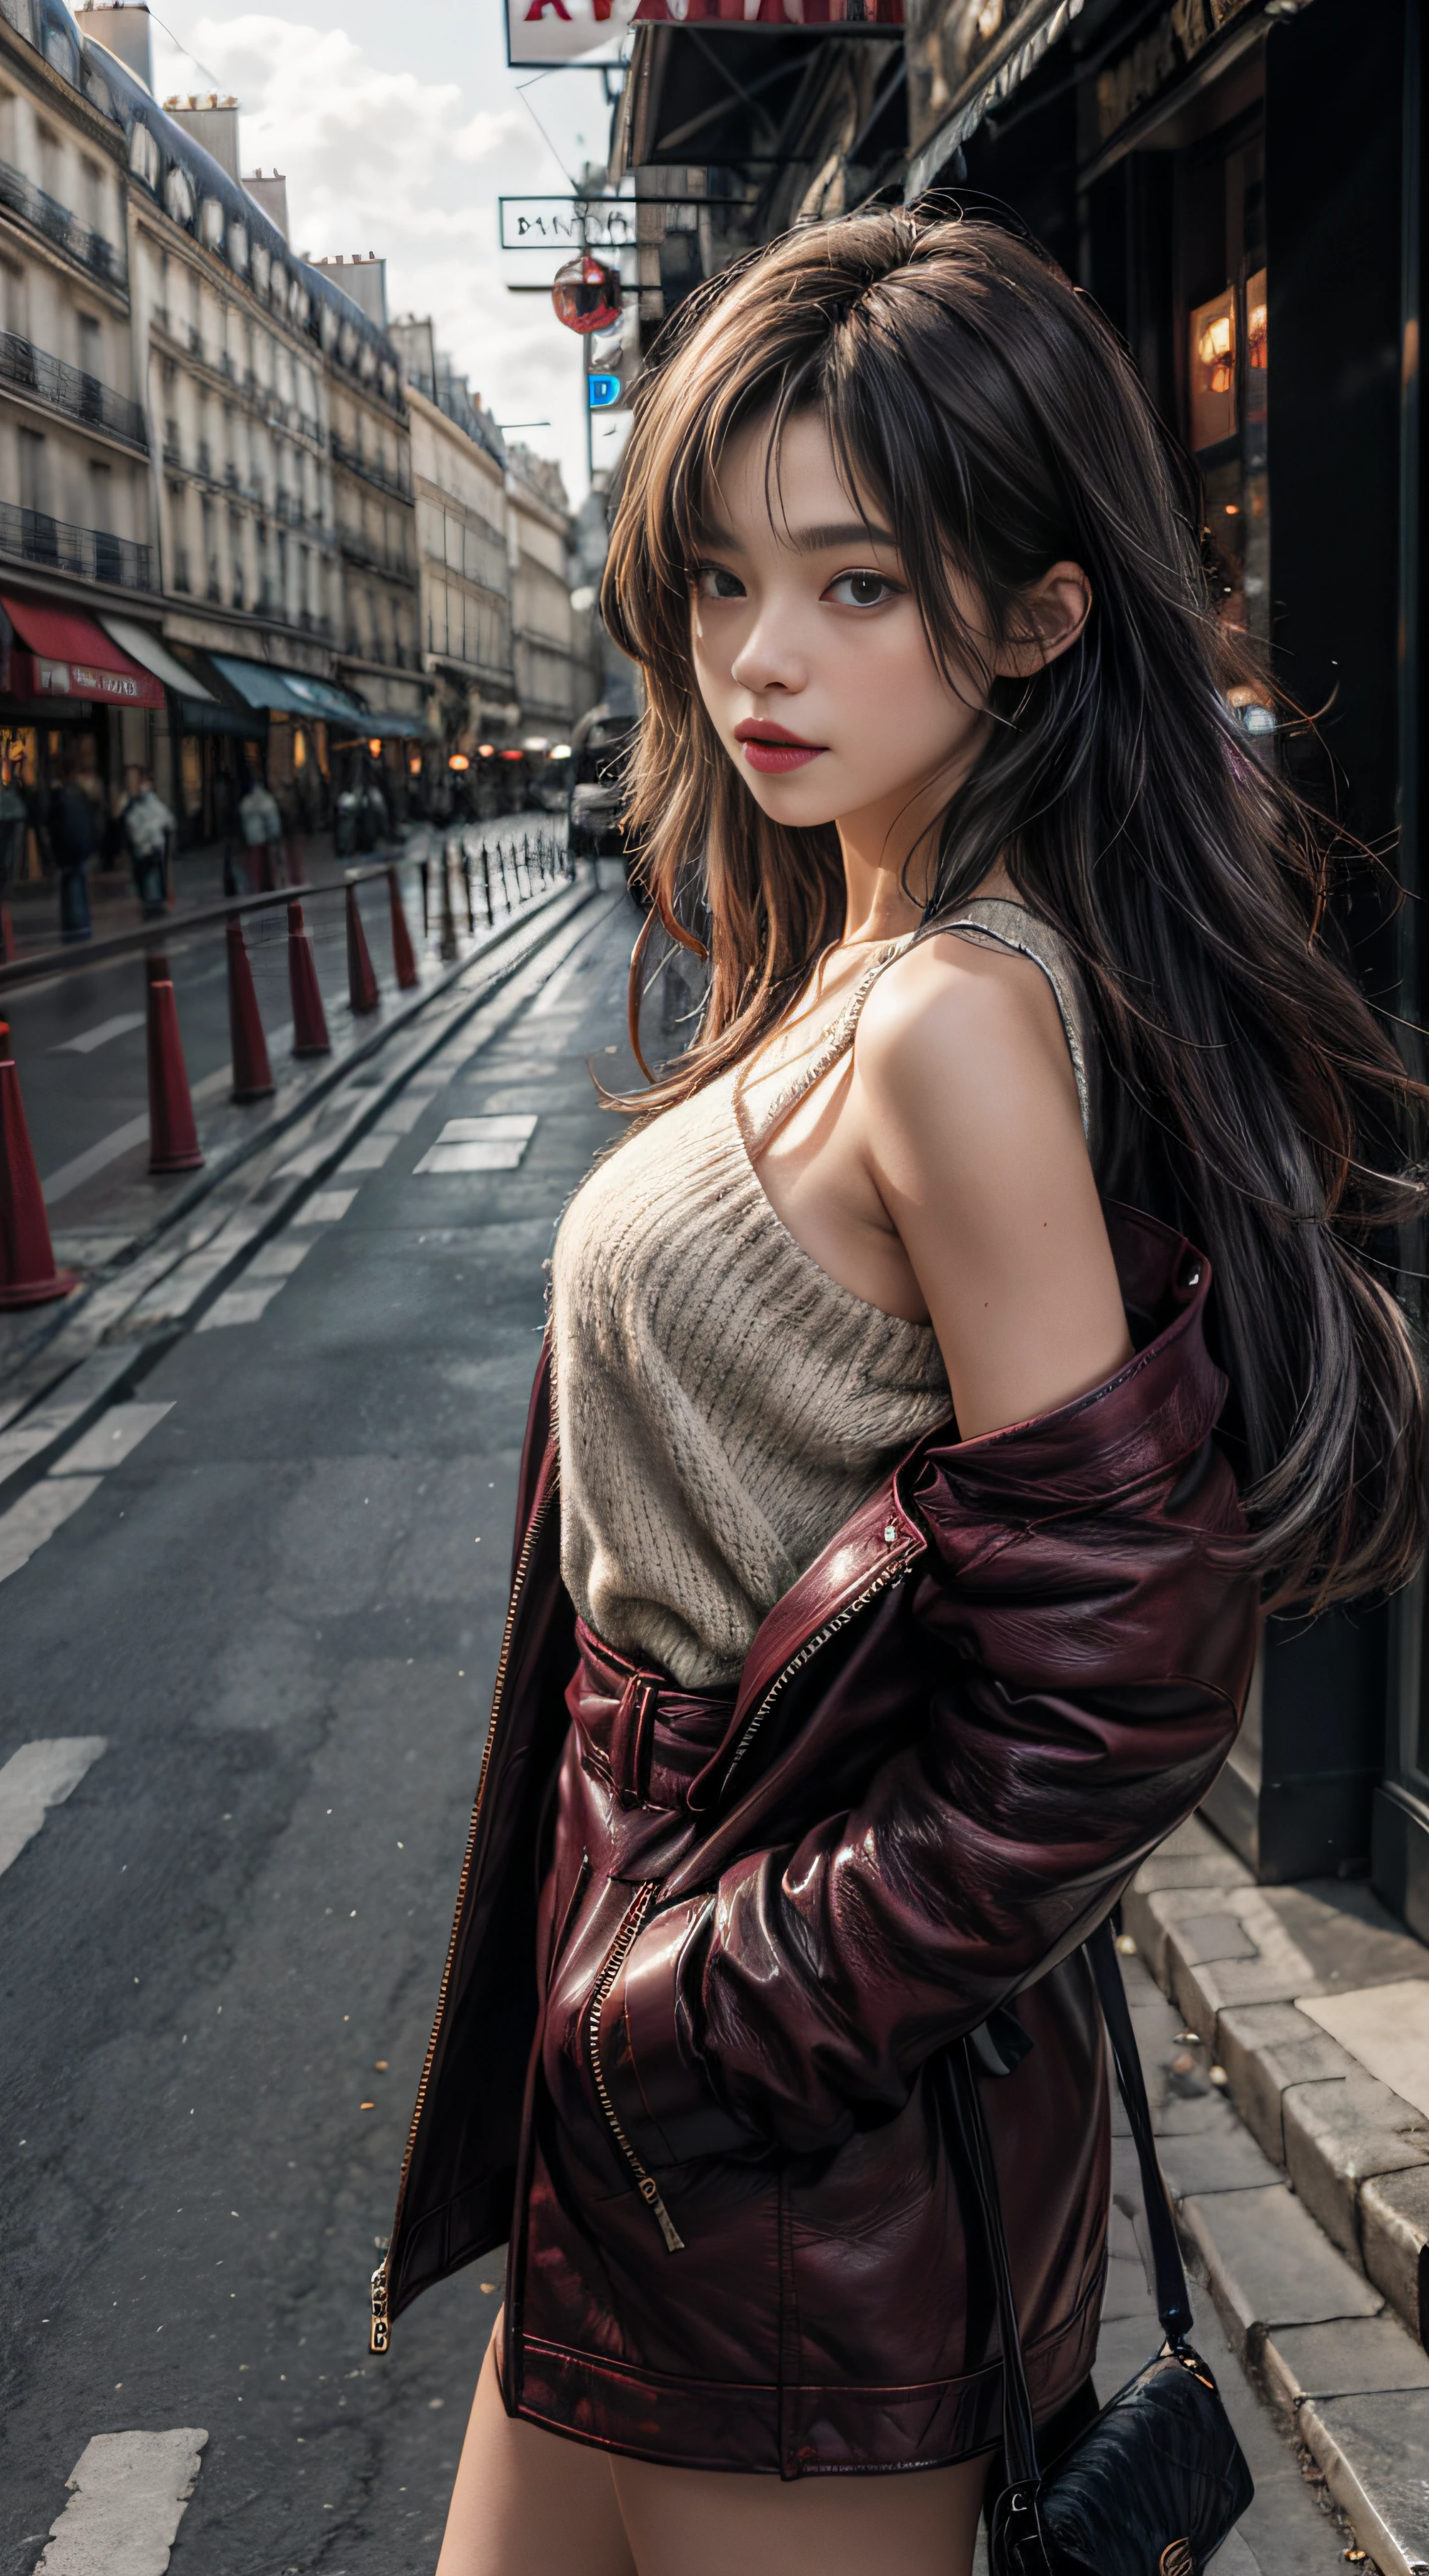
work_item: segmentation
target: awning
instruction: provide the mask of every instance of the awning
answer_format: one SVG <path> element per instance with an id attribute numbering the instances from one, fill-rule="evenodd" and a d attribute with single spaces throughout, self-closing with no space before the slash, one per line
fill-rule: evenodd
<path id="1" fill-rule="evenodd" d="M 215 667 L 221 676 L 251 708 L 290 714 L 306 714 L 310 711 L 291 693 L 284 675 L 268 666 L 237 657 L 215 653 L 211 657 Z"/>
<path id="2" fill-rule="evenodd" d="M 155 633 L 134 620 L 105 615 L 102 622 L 106 632 L 119 647 L 154 676 L 165 687 L 180 697 L 217 705 L 214 695 L 192 671 L 179 662 Z"/>
<path id="3" fill-rule="evenodd" d="M 1012 6 L 990 11 L 977 0 L 953 0 L 953 6 L 930 23 L 927 33 L 910 37 L 910 91 L 921 55 L 937 48 L 938 62 L 930 64 L 945 91 L 953 89 L 949 111 L 909 160 L 904 199 L 911 204 L 921 195 L 992 110 L 1012 94 L 1081 12 L 1085 0 L 1012 0 Z"/>
<path id="4" fill-rule="evenodd" d="M 389 739 L 425 738 L 428 729 L 424 718 L 405 713 L 366 710 L 359 716 L 359 729 L 372 739 Z"/>
<path id="5" fill-rule="evenodd" d="M 291 692 L 305 712 L 325 722 L 361 729 L 370 728 L 368 712 L 355 697 L 335 684 L 305 674 L 287 673 L 284 678 Z"/>
<path id="6" fill-rule="evenodd" d="M 10 653 L 10 689 L 15 696 L 64 698 L 121 706 L 162 710 L 166 701 L 161 683 L 82 613 L 0 592 L 0 602 L 23 649 Z"/>

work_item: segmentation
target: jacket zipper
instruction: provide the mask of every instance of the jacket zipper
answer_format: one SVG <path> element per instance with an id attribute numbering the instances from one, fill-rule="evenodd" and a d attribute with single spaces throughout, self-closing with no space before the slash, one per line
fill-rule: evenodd
<path id="1" fill-rule="evenodd" d="M 880 1592 L 901 1579 L 919 1546 L 911 1542 L 886 1564 L 853 1601 L 807 1638 L 790 1662 L 777 1675 L 747 1723 L 733 1751 L 721 1785 L 721 1796 L 726 1794 L 732 1778 L 778 1697 L 786 1686 L 830 1639 L 848 1625 Z"/>
<path id="2" fill-rule="evenodd" d="M 417 2130 L 420 2122 L 449 1991 L 458 1932 L 468 1888 L 484 1794 L 502 1702 L 517 1607 L 541 1527 L 558 1487 L 553 1476 L 528 1526 L 515 1571 L 494 1684 L 491 1716 L 480 1768 L 470 1831 L 459 1884 L 452 1931 L 434 2021 L 413 2112 L 402 2166 L 388 2252 L 372 2274 L 370 2348 L 373 2355 L 387 2352 L 390 2341 L 388 2290 L 391 2247 L 398 2235 Z"/>
<path id="3" fill-rule="evenodd" d="M 655 2217 L 669 2254 L 686 2249 L 654 2180 L 625 2133 L 614 2108 L 601 2063 L 599 2026 L 601 2011 L 660 1883 L 652 1880 L 641 1885 L 616 1934 L 588 2009 L 587 2030 L 591 2070 L 595 2089 L 614 2142 L 632 2172 L 638 2192 Z"/>

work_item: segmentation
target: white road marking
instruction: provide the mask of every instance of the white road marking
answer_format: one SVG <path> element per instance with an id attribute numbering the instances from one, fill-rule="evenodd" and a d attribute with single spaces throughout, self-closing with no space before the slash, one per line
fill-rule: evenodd
<path id="1" fill-rule="evenodd" d="M 520 1163 L 538 1123 L 536 1115 L 500 1115 L 448 1120 L 437 1139 L 414 1167 L 414 1175 L 446 1175 L 516 1168 Z"/>
<path id="2" fill-rule="evenodd" d="M 145 1013 L 132 1012 L 114 1016 L 91 1029 L 53 1047 L 51 1052 L 71 1052 L 81 1055 L 87 1055 L 110 1041 L 145 1025 Z"/>
<path id="3" fill-rule="evenodd" d="M 96 1491 L 103 1478 L 76 1476 L 57 1480 L 46 1479 L 33 1487 L 0 1518 L 0 1583 L 20 1570 L 41 1545 Z"/>
<path id="4" fill-rule="evenodd" d="M 430 1091 L 410 1091 L 389 1106 L 378 1119 L 375 1132 L 379 1135 L 399 1135 L 408 1133 L 430 1105 Z"/>
<path id="5" fill-rule="evenodd" d="M 72 2492 L 64 2511 L 51 2526 L 52 2536 L 37 2565 L 34 2576 L 164 2576 L 182 2516 L 198 2475 L 208 2431 L 188 2428 L 157 2432 L 126 2432 L 93 2436 L 67 2482 Z"/>
<path id="6" fill-rule="evenodd" d="M 222 1293 L 197 1323 L 196 1330 L 201 1333 L 229 1327 L 256 1323 L 273 1297 L 277 1295 L 285 1282 L 280 1276 L 261 1286 L 233 1288 Z"/>
<path id="7" fill-rule="evenodd" d="M 578 971 L 578 959 L 572 958 L 555 972 L 545 984 L 530 1007 L 529 1017 L 541 1016 L 552 1010 L 561 999 Z"/>
<path id="8" fill-rule="evenodd" d="M 164 1402 L 129 1402 L 110 1407 L 68 1451 L 48 1472 L 51 1478 L 67 1478 L 73 1475 L 99 1473 L 123 1463 L 173 1407 L 172 1400 Z"/>
<path id="9" fill-rule="evenodd" d="M 1297 1998 L 1297 2009 L 1313 2019 L 1378 2080 L 1422 2112 L 1429 2113 L 1429 1979 L 1409 1979 L 1366 1990 Z"/>
<path id="10" fill-rule="evenodd" d="M 344 1190 L 334 1189 L 317 1192 L 305 1202 L 300 1212 L 300 1222 L 329 1223 L 339 1221 L 347 1212 L 359 1193 L 354 1189 Z"/>
<path id="11" fill-rule="evenodd" d="M 21 1746 L 0 1769 L 0 1874 L 6 1870 L 41 1827 L 47 1810 L 64 1802 L 107 1747 L 107 1739 L 98 1736 L 34 1740 Z"/>
<path id="12" fill-rule="evenodd" d="M 42 1191 L 47 1204 L 52 1205 L 78 1188 L 147 1138 L 149 1129 L 148 1115 L 146 1111 L 60 1167 L 42 1182 Z"/>
<path id="13" fill-rule="evenodd" d="M 374 1132 L 362 1137 L 343 1159 L 338 1171 L 338 1178 L 348 1174 L 368 1172 L 382 1168 L 397 1142 L 397 1130 L 386 1133 Z"/>
<path id="14" fill-rule="evenodd" d="M 48 1206 L 52 1205 L 89 1181 L 126 1153 L 147 1140 L 150 1128 L 147 1110 L 66 1163 L 42 1181 L 42 1192 Z M 196 1102 L 207 1101 L 231 1087 L 232 1067 L 226 1064 L 191 1085 L 191 1098 Z"/>
<path id="15" fill-rule="evenodd" d="M 293 1273 L 312 1248 L 314 1238 L 310 1236 L 285 1235 L 260 1247 L 249 1263 L 246 1276 L 251 1279 L 284 1280 Z"/>

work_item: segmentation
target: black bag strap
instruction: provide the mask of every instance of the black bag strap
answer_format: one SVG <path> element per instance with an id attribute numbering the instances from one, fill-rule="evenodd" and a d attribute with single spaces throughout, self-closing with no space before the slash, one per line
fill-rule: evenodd
<path id="1" fill-rule="evenodd" d="M 1034 2417 L 1027 2384 L 999 2192 L 970 2040 L 964 2039 L 950 2053 L 951 2092 L 958 2133 L 993 2272 L 1003 2371 L 1003 2447 L 1010 2487 L 1028 2489 L 1029 2510 L 1035 2522 L 1035 2492 L 1039 2476 Z M 1110 1922 L 1105 1920 L 1085 1945 L 1110 2043 L 1114 2069 L 1138 2156 L 1155 2273 L 1158 2314 L 1169 2344 L 1175 2349 L 1183 2342 L 1193 2322 L 1186 2279 L 1170 2205 L 1155 2148 L 1150 2110 Z"/>

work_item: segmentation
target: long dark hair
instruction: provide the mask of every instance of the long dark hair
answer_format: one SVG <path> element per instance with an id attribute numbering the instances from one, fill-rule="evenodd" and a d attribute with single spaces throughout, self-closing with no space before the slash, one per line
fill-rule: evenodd
<path id="1" fill-rule="evenodd" d="M 1089 980 L 1107 1072 L 1100 1180 L 1105 1193 L 1169 1217 L 1209 1254 L 1254 1548 L 1275 1600 L 1317 1606 L 1406 1580 L 1424 1543 L 1426 1436 L 1420 1369 L 1409 1326 L 1371 1254 L 1422 1208 L 1413 1150 L 1422 1096 L 1334 950 L 1324 833 L 1232 713 L 1232 688 L 1267 689 L 1243 642 L 1217 627 L 1202 574 L 1195 483 L 1104 318 L 1037 247 L 984 220 L 893 210 L 801 229 L 707 287 L 676 318 L 639 393 L 603 590 L 606 624 L 643 670 L 648 700 L 632 765 L 630 803 L 656 915 L 675 939 L 709 949 L 709 997 L 697 1041 L 638 1105 L 658 1108 L 693 1091 L 760 1044 L 843 922 L 843 879 L 835 830 L 786 830 L 763 815 L 711 728 L 691 668 L 691 585 L 706 498 L 725 442 L 746 423 L 769 418 L 775 438 L 796 412 L 822 416 L 851 492 L 893 531 L 934 652 L 947 675 L 979 666 L 979 643 L 958 614 L 948 570 L 970 581 L 995 638 L 1016 630 L 1019 596 L 1059 558 L 1084 566 L 1095 603 L 1080 641 L 1031 683 L 991 682 L 992 737 L 935 831 L 930 921 L 959 906 L 1002 858 L 1022 898 L 1069 940 Z"/>

